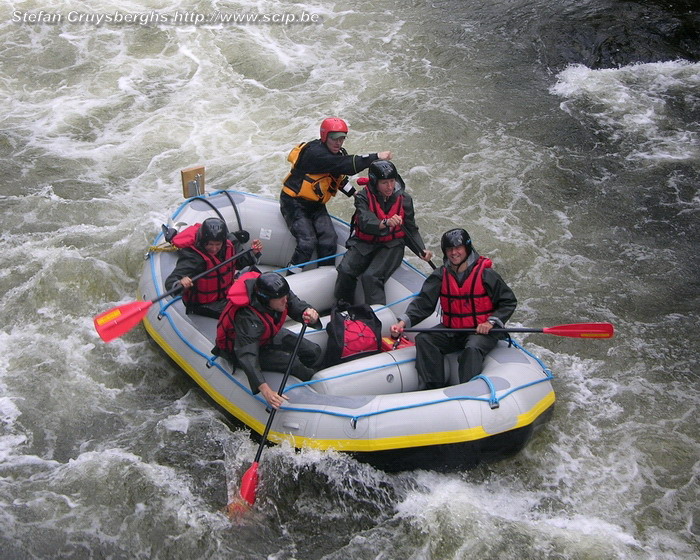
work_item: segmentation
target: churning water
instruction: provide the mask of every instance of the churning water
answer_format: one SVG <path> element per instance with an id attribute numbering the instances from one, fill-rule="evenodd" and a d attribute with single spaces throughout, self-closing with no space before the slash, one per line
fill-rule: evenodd
<path id="1" fill-rule="evenodd" d="M 1 166 L 0 337 L 0 549 L 2 558 L 83 558 L 460 559 L 465 558 L 698 559 L 698 482 L 700 451 L 697 422 L 699 341 L 700 85 L 698 18 L 688 3 L 525 0 L 474 2 L 469 0 L 336 2 L 222 1 L 112 1 L 30 0 L 0 5 Z M 220 512 L 256 451 L 246 429 L 225 416 L 151 343 L 140 326 L 106 346 L 91 326 L 94 314 L 134 299 L 144 252 L 181 198 L 179 169 L 205 164 L 208 189 L 231 187 L 276 197 L 287 169 L 286 154 L 296 142 L 316 138 L 319 121 L 329 115 L 344 117 L 352 129 L 345 146 L 355 154 L 389 149 L 415 200 L 419 225 L 434 252 L 445 229 L 466 226 L 480 252 L 490 257 L 521 300 L 513 322 L 531 327 L 610 320 L 618 330 L 612 340 L 585 340 L 533 335 L 520 339 L 553 369 L 558 401 L 553 419 L 524 452 L 509 460 L 450 475 L 422 471 L 388 475 L 337 454 L 269 447 L 264 455 L 257 508 L 235 526 Z M 305 23 L 220 23 L 226 14 L 315 16 Z M 352 212 L 349 200 L 334 200 L 330 210 L 347 219 Z"/>

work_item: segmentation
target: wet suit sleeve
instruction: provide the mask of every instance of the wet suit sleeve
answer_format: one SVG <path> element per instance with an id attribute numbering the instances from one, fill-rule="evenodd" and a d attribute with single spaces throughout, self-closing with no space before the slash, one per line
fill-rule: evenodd
<path id="1" fill-rule="evenodd" d="M 439 297 L 442 281 L 444 266 L 440 266 L 425 280 L 420 292 L 409 305 L 405 313 L 397 318 L 404 321 L 406 327 L 410 327 L 420 322 L 432 314 L 435 310 Z"/>
<path id="2" fill-rule="evenodd" d="M 234 352 L 239 366 L 242 368 L 248 379 L 250 387 L 254 394 L 259 393 L 259 386 L 266 382 L 260 367 L 259 358 L 259 352 L 260 346 L 259 341 L 264 332 L 264 326 L 260 318 L 256 313 L 249 308 L 242 308 L 237 311 L 234 319 L 236 336 L 234 343 Z"/>
<path id="3" fill-rule="evenodd" d="M 317 140 L 310 144 L 308 148 L 303 152 L 297 165 L 297 168 L 305 173 L 315 174 L 318 173 L 329 173 L 333 175 L 354 175 L 368 168 L 370 164 L 379 158 L 376 153 L 372 153 L 364 155 L 350 155 L 343 149 L 339 154 L 332 154 L 324 144 Z"/>
<path id="4" fill-rule="evenodd" d="M 298 322 L 303 322 L 303 312 L 308 308 L 312 308 L 312 306 L 306 302 L 297 297 L 294 293 L 290 291 L 288 302 L 288 316 Z M 317 322 L 309 326 L 317 329 L 323 327 L 320 318 Z"/>
<path id="5" fill-rule="evenodd" d="M 235 269 L 240 270 L 246 267 L 252 266 L 257 264 L 259 257 L 261 253 L 256 253 L 252 251 L 240 257 L 235 261 Z M 232 243 L 234 248 L 234 254 L 238 254 L 246 249 L 235 237 L 233 234 L 229 234 L 229 239 Z"/>
<path id="6" fill-rule="evenodd" d="M 173 289 L 175 282 L 186 276 L 192 278 L 206 270 L 206 264 L 200 255 L 188 248 L 180 249 L 180 254 L 175 268 L 167 278 L 164 283 L 166 290 Z"/>
<path id="7" fill-rule="evenodd" d="M 483 278 L 486 289 L 489 296 L 493 302 L 494 308 L 490 318 L 494 318 L 498 322 L 497 326 L 503 327 L 510 318 L 515 310 L 517 305 L 517 300 L 515 294 L 498 273 L 490 268 L 486 268 L 483 273 Z"/>

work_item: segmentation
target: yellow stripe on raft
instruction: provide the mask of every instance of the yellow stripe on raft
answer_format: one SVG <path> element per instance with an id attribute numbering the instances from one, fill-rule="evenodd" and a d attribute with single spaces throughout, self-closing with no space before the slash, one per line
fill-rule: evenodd
<path id="1" fill-rule="evenodd" d="M 321 439 L 304 437 L 269 431 L 268 440 L 278 443 L 287 441 L 297 448 L 313 448 L 317 449 L 359 452 L 371 452 L 433 445 L 452 444 L 482 439 L 496 434 L 486 432 L 482 426 L 467 429 L 376 439 Z M 263 433 L 266 425 L 234 405 L 217 391 L 185 360 L 170 346 L 153 327 L 146 317 L 142 320 L 146 329 L 159 346 L 223 408 L 259 434 Z M 526 426 L 532 423 L 555 402 L 555 393 L 551 391 L 531 409 L 519 415 L 515 425 L 507 431 Z"/>

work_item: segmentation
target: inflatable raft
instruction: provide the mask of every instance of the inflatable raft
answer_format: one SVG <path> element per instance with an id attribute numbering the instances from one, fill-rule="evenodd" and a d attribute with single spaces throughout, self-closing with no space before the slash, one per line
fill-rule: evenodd
<path id="1" fill-rule="evenodd" d="M 415 366 L 415 347 L 406 347 L 369 356 L 322 370 L 306 383 L 290 376 L 284 391 L 289 400 L 276 415 L 268 438 L 274 442 L 288 441 L 297 448 L 310 447 L 351 453 L 359 459 L 387 471 L 414 469 L 459 470 L 516 453 L 530 440 L 534 430 L 546 420 L 555 403 L 551 372 L 536 358 L 513 341 L 501 343 L 486 357 L 482 374 L 469 382 L 435 390 L 421 390 Z M 181 297 L 167 296 L 152 305 L 143 321 L 148 334 L 221 407 L 260 435 L 269 417 L 263 397 L 252 394 L 245 374 L 212 354 L 217 320 L 186 313 Z M 279 270 L 288 263 L 296 245 L 279 211 L 278 201 L 242 192 L 228 190 L 188 198 L 174 213 L 166 225 L 179 230 L 213 216 L 223 217 L 231 231 L 246 230 L 252 239 L 259 238 L 264 246 L 259 268 L 263 270 Z M 405 261 L 386 284 L 387 306 L 372 306 L 382 323 L 383 337 L 422 286 L 425 275 Z M 319 310 L 325 327 L 332 304 L 336 267 L 313 265 L 287 278 L 293 292 Z M 165 293 L 164 281 L 176 265 L 177 251 L 168 251 L 161 231 L 148 254 L 138 290 L 142 300 L 154 300 Z M 350 226 L 334 216 L 333 222 L 339 237 L 338 255 L 342 255 Z M 325 348 L 327 337 L 325 330 L 307 329 L 305 336 Z M 446 356 L 446 371 L 454 384 L 457 380 L 457 354 Z M 269 385 L 276 391 L 283 377 L 281 373 L 264 372 Z M 440 322 L 437 313 L 415 327 L 430 327 Z M 298 332 L 302 326 L 290 320 L 287 327 Z"/>

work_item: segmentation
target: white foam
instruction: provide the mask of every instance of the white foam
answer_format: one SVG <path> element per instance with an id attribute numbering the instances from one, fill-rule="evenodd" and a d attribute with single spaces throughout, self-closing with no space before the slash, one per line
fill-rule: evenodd
<path id="1" fill-rule="evenodd" d="M 520 535 L 528 542 L 574 556 L 597 551 L 601 558 L 614 554 L 624 554 L 627 549 L 639 545 L 635 538 L 622 527 L 601 517 L 576 514 L 567 515 L 564 510 L 555 513 L 542 505 L 547 496 L 536 490 L 529 490 L 512 477 L 491 477 L 488 481 L 471 483 L 458 478 L 422 473 L 417 478 L 422 485 L 397 506 L 397 516 L 412 524 L 419 530 L 430 534 L 436 540 L 451 542 L 462 551 L 483 552 L 493 547 L 497 550 L 501 549 L 509 539 L 508 535 Z"/>
<path id="2" fill-rule="evenodd" d="M 169 417 L 161 421 L 160 424 L 166 429 L 172 431 L 176 431 L 185 434 L 187 433 L 190 425 L 190 419 L 182 411 L 179 414 Z"/>
<path id="3" fill-rule="evenodd" d="M 583 65 L 571 65 L 558 74 L 556 84 L 550 89 L 551 93 L 568 99 L 560 104 L 563 110 L 575 116 L 581 114 L 593 120 L 615 141 L 621 140 L 638 143 L 638 147 L 632 150 L 627 158 L 663 161 L 679 161 L 695 159 L 700 156 L 698 123 L 689 122 L 674 115 L 671 103 L 675 101 L 696 110 L 700 103 L 700 64 L 679 60 L 667 62 L 636 64 L 615 69 L 605 69 L 593 70 Z"/>

